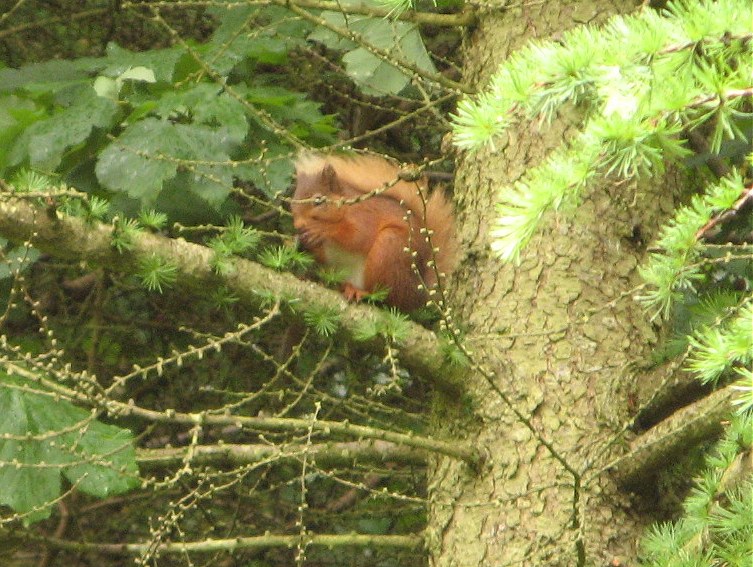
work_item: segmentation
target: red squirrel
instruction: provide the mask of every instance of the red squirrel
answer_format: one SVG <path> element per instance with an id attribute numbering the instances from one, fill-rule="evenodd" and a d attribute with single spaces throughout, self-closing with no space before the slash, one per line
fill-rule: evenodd
<path id="1" fill-rule="evenodd" d="M 399 168 L 383 158 L 374 156 L 345 157 L 305 154 L 296 162 L 296 186 L 291 206 L 294 223 L 304 248 L 312 253 L 320 264 L 341 270 L 346 276 L 342 294 L 349 300 L 359 300 L 378 289 L 388 289 L 386 303 L 407 312 L 425 305 L 428 299 L 427 290 L 437 284 L 437 274 L 449 273 L 454 263 L 454 216 L 450 205 L 440 190 L 429 194 L 426 180 L 408 181 L 399 179 Z M 376 190 L 378 194 L 367 197 L 360 201 L 342 204 Z"/>

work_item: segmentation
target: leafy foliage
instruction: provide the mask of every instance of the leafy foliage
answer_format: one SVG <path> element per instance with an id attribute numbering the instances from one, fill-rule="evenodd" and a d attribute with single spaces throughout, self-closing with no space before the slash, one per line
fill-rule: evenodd
<path id="1" fill-rule="evenodd" d="M 61 476 L 65 478 L 83 492 L 100 497 L 121 493 L 140 485 L 133 446 L 133 437 L 129 431 L 97 421 L 91 413 L 60 399 L 51 404 L 50 392 L 44 390 L 35 382 L 17 375 L 0 372 L 0 504 L 8 506 L 21 515 L 27 524 L 48 517 L 52 506 L 62 491 Z"/>
<path id="2" fill-rule="evenodd" d="M 149 542 L 137 562 L 150 565 L 171 541 L 195 539 L 209 520 L 226 534 L 255 534 L 251 515 L 290 526 L 291 517 L 307 530 L 347 534 L 355 528 L 373 535 L 417 533 L 425 521 L 423 508 L 397 496 L 422 494 L 421 481 L 397 474 L 372 491 L 363 472 L 380 468 L 355 454 L 340 471 L 305 455 L 334 436 L 312 427 L 307 440 L 294 425 L 302 416 L 314 426 L 320 404 L 324 419 L 345 420 L 407 433 L 420 433 L 414 398 L 389 406 L 376 399 L 369 385 L 412 384 L 393 347 L 408 324 L 391 314 L 378 326 L 392 344 L 389 359 L 348 360 L 346 347 L 328 339 L 339 327 L 339 313 L 334 309 L 299 310 L 309 327 L 300 345 L 278 347 L 280 299 L 299 309 L 287 291 L 258 291 L 263 307 L 250 313 L 234 292 L 219 286 L 189 305 L 181 294 L 151 295 L 177 283 L 177 267 L 160 255 L 145 255 L 133 274 L 96 269 L 93 264 L 53 260 L 36 252 L 31 244 L 3 244 L 0 297 L 8 304 L 0 317 L 2 331 L 25 343 L 10 355 L 49 372 L 40 381 L 0 378 L 0 498 L 3 525 L 46 518 L 60 500 L 64 512 L 69 501 L 63 480 L 75 490 L 103 498 L 142 484 L 150 488 L 148 505 L 137 511 L 125 538 Z M 212 268 L 224 277 L 234 270 L 238 254 L 279 270 L 303 270 L 313 259 L 291 246 L 290 219 L 282 196 L 290 185 L 293 155 L 303 148 L 345 144 L 330 116 L 301 89 L 311 91 L 310 74 L 336 67 L 340 55 L 352 78 L 343 82 L 354 99 L 359 85 L 370 93 L 401 93 L 410 110 L 412 67 L 435 71 L 415 25 L 363 17 L 340 22 L 349 38 L 356 32 L 389 58 L 344 42 L 333 53 L 314 41 L 318 10 L 300 18 L 289 7 L 217 2 L 210 6 L 125 5 L 117 15 L 171 35 L 155 38 L 168 48 L 136 51 L 111 42 L 100 57 L 39 63 L 15 69 L 0 68 L 0 178 L 14 180 L 10 191 L 41 206 L 50 219 L 63 214 L 111 226 L 110 247 L 125 255 L 138 242 L 153 242 L 143 231 L 201 242 L 212 248 Z M 235 437 L 239 443 L 288 445 L 292 450 L 261 463 L 193 466 L 197 443 L 215 443 L 204 416 L 228 418 L 235 416 L 288 417 L 294 428 L 286 431 L 245 428 Z M 114 415 L 119 407 L 143 446 L 191 448 L 173 474 L 138 477 L 131 433 L 96 421 L 104 407 Z M 370 560 L 385 566 L 417 564 L 417 553 L 369 548 Z M 345 505 L 370 519 L 359 522 L 326 506 L 365 487 L 372 496 Z M 353 563 L 354 551 L 325 549 L 324 560 Z M 319 562 L 317 549 L 305 547 L 298 562 Z M 307 59 L 324 51 L 333 62 L 318 67 Z M 117 500 L 131 514 L 141 498 Z M 188 428 L 173 418 L 182 412 L 192 412 Z M 103 519 L 109 515 L 108 502 L 92 506 Z M 179 28 L 185 13 L 197 29 Z M 2 23 L 30 7 L 22 2 Z M 290 564 L 284 549 L 274 563 Z M 421 104 L 433 108 L 433 89 Z M 258 561 L 239 550 L 238 561 Z M 325 354 L 309 347 L 327 343 Z M 0 548 L 5 547 L 5 532 L 0 528 Z M 139 25 L 124 38 L 139 36 Z"/>
<path id="3" fill-rule="evenodd" d="M 0 263 L 0 281 L 8 279 L 18 273 L 27 269 L 40 255 L 36 249 L 22 245 L 16 246 L 10 243 L 5 238 L 0 238 L 0 259 L 2 259 L 2 263 Z"/>
<path id="4" fill-rule="evenodd" d="M 288 157 L 296 144 L 329 142 L 334 131 L 330 118 L 321 114 L 317 105 L 282 87 L 267 85 L 265 74 L 250 72 L 253 66 L 270 60 L 270 52 L 277 52 L 277 62 L 286 62 L 287 44 L 280 39 L 268 37 L 263 51 L 255 41 L 220 42 L 232 25 L 243 25 L 246 20 L 234 21 L 235 11 L 225 11 L 216 36 L 194 52 L 180 46 L 137 54 L 111 44 L 106 57 L 67 62 L 42 63 L 18 70 L 0 69 L 0 89 L 5 117 L 0 123 L 0 135 L 9 141 L 7 150 L 0 154 L 0 172 L 7 176 L 23 166 L 57 173 L 86 191 L 109 195 L 118 208 L 133 215 L 141 207 L 153 208 L 179 218 L 208 218 L 208 213 L 219 213 L 226 205 L 235 183 L 247 181 L 269 196 L 286 186 L 292 171 Z M 180 207 L 171 202 L 177 192 L 184 196 Z M 213 53 L 223 47 L 225 57 L 213 60 Z M 212 61 L 209 73 L 200 73 Z M 280 140 L 281 132 L 292 132 Z M 92 169 L 95 176 L 82 174 Z"/>
<path id="5" fill-rule="evenodd" d="M 152 230 L 158 231 L 164 228 L 167 222 L 167 216 L 163 213 L 150 209 L 140 211 L 138 220 L 141 225 Z"/>
<path id="6" fill-rule="evenodd" d="M 689 369 L 698 375 L 699 379 L 705 383 L 716 382 L 724 372 L 733 367 L 749 367 L 753 361 L 753 331 L 751 327 L 753 320 L 753 302 L 749 298 L 742 307 L 733 311 L 734 316 L 730 321 L 715 325 L 709 325 L 698 330 L 691 340 L 692 349 L 688 364 Z"/>
<path id="7" fill-rule="evenodd" d="M 303 314 L 304 320 L 308 326 L 314 329 L 315 332 L 323 336 L 328 337 L 335 333 L 339 325 L 339 313 L 337 309 L 330 307 L 323 306 L 321 307 L 307 309 Z"/>
<path id="8" fill-rule="evenodd" d="M 112 247 L 129 251 L 138 230 L 171 231 L 209 243 L 216 274 L 231 274 L 235 255 L 249 256 L 276 270 L 306 269 L 313 261 L 273 228 L 248 228 L 244 222 L 288 222 L 279 197 L 291 178 L 290 156 L 301 147 L 336 143 L 334 120 L 294 87 L 281 66 L 297 65 L 290 53 L 311 39 L 341 53 L 346 72 L 366 95 L 412 94 L 416 70 L 435 71 L 414 24 L 324 11 L 301 18 L 282 6 L 250 6 L 232 2 L 206 9 L 217 24 L 206 42 L 173 35 L 175 47 L 138 53 L 111 44 L 105 57 L 47 63 L 0 72 L 0 175 L 16 175 L 16 190 L 48 192 L 53 178 L 87 193 L 62 200 L 61 209 L 89 221 L 112 221 Z M 258 529 L 257 517 L 313 534 L 318 530 L 380 534 L 418 532 L 423 524 L 424 486 L 354 459 L 346 467 L 330 468 L 308 454 L 320 440 L 313 426 L 321 416 L 418 434 L 421 427 L 410 395 L 391 408 L 373 399 L 416 385 L 399 365 L 400 346 L 412 330 L 403 314 L 385 311 L 363 321 L 358 339 L 385 338 L 385 358 L 362 360 L 327 340 L 338 330 L 339 314 L 335 308 L 301 309 L 310 332 L 293 348 L 257 331 L 277 314 L 279 293 L 261 292 L 268 315 L 247 317 L 237 297 L 223 287 L 207 291 L 208 305 L 176 305 L 182 298 L 152 298 L 114 278 L 84 289 L 80 314 L 65 316 L 67 358 L 85 349 L 86 361 L 113 385 L 86 384 L 113 401 L 123 392 L 134 410 L 150 408 L 144 440 L 187 443 L 173 476 L 154 483 L 169 490 L 168 514 L 156 513 L 138 537 L 148 538 L 150 549 L 138 562 L 156 561 L 159 544 L 172 537 L 187 540 L 209 522 L 216 533 L 238 534 L 237 525 Z M 682 136 L 689 130 L 711 129 L 711 150 L 722 155 L 732 141 L 746 143 L 751 38 L 736 16 L 740 0 L 697 5 L 677 4 L 663 18 L 647 10 L 640 17 L 616 19 L 604 30 L 581 27 L 556 44 L 538 43 L 502 67 L 490 90 L 459 106 L 455 139 L 462 148 L 479 149 L 522 118 L 552 120 L 564 105 L 580 104 L 588 115 L 579 136 L 500 195 L 497 249 L 513 260 L 547 213 L 573 204 L 600 175 L 620 178 L 655 175 L 670 163 L 693 163 Z M 736 439 L 719 454 L 750 451 L 748 411 L 753 407 L 750 328 L 750 249 L 714 246 L 697 235 L 725 214 L 734 216 L 749 184 L 744 166 L 699 193 L 664 229 L 643 272 L 646 284 L 639 297 L 656 318 L 673 318 L 690 370 L 711 384 L 739 375 L 745 382 Z M 54 407 L 45 427 L 0 435 L 0 500 L 33 521 L 43 516 L 60 493 L 60 475 L 98 497 L 128 489 L 135 476 L 130 435 L 98 423 L 92 413 L 53 401 L 35 384 L 10 381 L 2 391 L 35 396 L 33 418 Z M 750 483 L 724 490 L 714 473 L 699 482 L 699 497 L 688 505 L 688 518 L 658 533 L 646 552 L 657 565 L 669 564 L 695 545 L 694 529 L 709 537 L 687 557 L 696 565 L 749 560 Z M 226 432 L 205 423 L 206 416 L 221 419 L 242 443 L 274 445 L 293 455 L 217 469 L 192 461 L 202 435 Z M 239 427 L 232 419 L 242 415 L 305 416 L 309 434 Z M 143 261 L 137 274 L 147 289 L 160 291 L 176 282 L 176 268 L 155 254 Z M 335 549 L 320 558 L 302 545 L 296 562 L 358 564 L 367 555 L 374 564 L 406 566 L 403 556 L 382 561 L 371 548 L 354 559 Z M 1 443 L 13 441 L 12 454 L 25 442 L 23 470 L 47 475 L 10 477 L 10 483 L 37 483 L 23 502 L 2 488 L 19 463 L 7 459 Z M 31 247 L 6 245 L 7 282 L 38 257 Z M 30 319 L 53 339 L 41 360 L 58 362 L 57 341 L 27 284 Z M 451 339 L 441 349 L 451 365 L 468 366 L 467 354 Z M 43 296 L 48 305 L 65 304 L 74 285 L 65 273 L 59 296 Z M 191 430 L 172 420 L 180 403 L 190 404 Z M 137 349 L 115 334 L 118 326 L 134 332 Z M 410 7 L 410 0 L 384 0 L 395 14 Z M 254 320 L 228 333 L 225 319 Z M 183 364 L 215 353 L 207 366 Z M 324 280 L 336 284 L 343 274 L 328 273 Z M 327 343 L 326 353 L 302 347 Z M 155 9 L 153 22 L 170 28 Z M 343 501 L 354 513 L 338 514 Z M 46 180 L 28 167 L 47 171 Z"/>
<path id="9" fill-rule="evenodd" d="M 279 246 L 267 248 L 260 253 L 258 257 L 259 262 L 268 267 L 278 270 L 291 270 L 295 268 L 305 268 L 313 264 L 313 259 L 309 254 L 297 250 L 289 246 Z"/>
<path id="10" fill-rule="evenodd" d="M 360 341 L 368 341 L 380 335 L 392 343 L 398 344 L 406 339 L 410 331 L 408 318 L 405 314 L 401 313 L 394 309 L 386 311 L 381 311 L 378 316 L 370 319 L 363 320 L 360 324 L 354 337 Z"/>
<path id="11" fill-rule="evenodd" d="M 114 226 L 111 238 L 111 244 L 117 251 L 122 253 L 133 248 L 133 243 L 135 235 L 137 235 L 140 230 L 139 222 L 134 219 L 115 219 Z"/>
<path id="12" fill-rule="evenodd" d="M 333 49 L 346 51 L 343 60 L 347 74 L 361 87 L 365 94 L 376 96 L 400 93 L 410 84 L 412 74 L 392 60 L 376 54 L 379 50 L 392 54 L 401 60 L 428 72 L 436 72 L 435 68 L 425 48 L 417 27 L 413 24 L 366 16 L 345 15 L 339 12 L 324 11 L 321 15 L 325 25 L 320 26 L 309 35 L 309 39 L 318 41 Z M 358 42 L 352 40 L 334 30 L 348 30 Z M 343 5 L 356 5 L 361 2 L 350 0 Z M 366 5 L 375 5 L 370 0 Z"/>
<path id="13" fill-rule="evenodd" d="M 719 212 L 731 209 L 745 189 L 740 174 L 734 173 L 708 188 L 704 194 L 694 196 L 690 206 L 679 208 L 674 217 L 662 230 L 656 244 L 660 252 L 652 253 L 648 263 L 641 268 L 641 276 L 648 285 L 648 291 L 637 298 L 649 309 L 655 310 L 654 317 L 661 316 L 667 318 L 672 304 L 679 300 L 683 292 L 694 288 L 694 283 L 704 279 L 704 264 L 700 262 L 705 248 L 704 243 L 697 236 L 703 227 Z"/>

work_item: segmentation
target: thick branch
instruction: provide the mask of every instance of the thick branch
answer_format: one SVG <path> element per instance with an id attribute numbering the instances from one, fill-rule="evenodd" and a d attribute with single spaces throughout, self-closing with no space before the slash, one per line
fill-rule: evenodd
<path id="1" fill-rule="evenodd" d="M 0 202 L 0 235 L 15 241 L 30 241 L 34 247 L 57 258 L 83 261 L 115 271 L 127 273 L 136 271 L 141 259 L 157 255 L 178 268 L 176 288 L 198 297 L 205 297 L 208 291 L 222 284 L 243 303 L 256 307 L 261 306 L 264 296 L 269 294 L 294 299 L 297 310 L 336 308 L 340 313 L 341 332 L 345 340 L 353 341 L 354 333 L 365 323 L 377 320 L 381 310 L 365 305 L 350 305 L 338 293 L 311 282 L 302 281 L 290 274 L 277 272 L 245 259 L 235 259 L 233 273 L 218 275 L 211 270 L 213 253 L 209 248 L 184 241 L 146 233 L 136 235 L 131 250 L 119 254 L 111 245 L 112 227 L 100 223 L 88 224 L 79 219 L 63 216 L 51 209 L 46 209 L 6 195 Z M 433 333 L 418 325 L 413 325 L 408 337 L 400 346 L 400 363 L 416 376 L 432 381 L 440 387 L 455 389 L 460 382 L 460 371 L 445 363 L 438 339 Z M 368 343 L 359 343 L 381 353 L 381 345 L 375 340 Z"/>
<path id="2" fill-rule="evenodd" d="M 638 428 L 645 430 L 650 428 L 669 416 L 680 407 L 686 406 L 711 393 L 711 388 L 702 384 L 697 378 L 683 368 L 687 357 L 683 356 L 648 371 L 641 383 L 645 384 L 643 390 L 638 390 L 638 400 L 640 407 L 634 421 Z"/>
<path id="3" fill-rule="evenodd" d="M 295 418 L 259 417 L 219 414 L 208 412 L 191 413 L 177 412 L 172 409 L 161 411 L 140 407 L 130 402 L 126 403 L 106 398 L 100 392 L 92 396 L 69 388 L 53 381 L 41 378 L 34 372 L 12 362 L 4 362 L 2 366 L 11 374 L 34 380 L 39 380 L 46 388 L 68 400 L 95 406 L 115 417 L 136 417 L 155 423 L 165 423 L 192 426 L 231 426 L 252 431 L 298 432 L 305 431 L 320 433 L 327 435 L 341 435 L 351 438 L 380 440 L 399 445 L 436 453 L 462 460 L 475 469 L 479 467 L 481 458 L 477 450 L 460 441 L 452 442 L 361 425 L 353 424 L 347 421 L 335 421 Z"/>
<path id="4" fill-rule="evenodd" d="M 227 426 L 232 425 L 250 430 L 278 431 L 282 432 L 307 430 L 357 438 L 383 440 L 396 444 L 437 453 L 466 461 L 475 468 L 481 462 L 477 452 L 460 441 L 450 442 L 410 434 L 406 434 L 347 422 L 285 418 L 213 415 L 206 413 L 189 414 L 170 410 L 163 411 L 151 410 L 133 405 L 111 400 L 103 400 L 104 404 L 113 415 L 138 417 L 157 423 L 170 423 L 186 425 L 204 425 Z"/>
<path id="5" fill-rule="evenodd" d="M 313 460 L 320 466 L 351 466 L 354 462 L 374 464 L 393 462 L 418 466 L 424 465 L 426 461 L 426 454 L 417 450 L 389 442 L 376 440 L 316 444 L 307 446 L 298 444 L 281 446 L 259 445 L 223 444 L 173 448 L 151 449 L 139 449 L 136 456 L 141 470 L 164 468 L 183 464 L 187 454 L 191 453 L 191 465 L 234 466 L 241 466 L 265 461 L 288 462 L 305 458 Z"/>
<path id="6" fill-rule="evenodd" d="M 317 535 L 268 535 L 222 539 L 209 539 L 193 542 L 184 542 L 162 543 L 156 546 L 152 542 L 138 543 L 101 543 L 79 542 L 55 538 L 46 538 L 24 533 L 19 539 L 40 542 L 52 548 L 78 552 L 88 551 L 117 556 L 130 555 L 140 555 L 147 552 L 155 552 L 161 555 L 170 554 L 201 553 L 250 549 L 263 549 L 275 547 L 294 548 L 298 546 L 323 546 L 328 548 L 343 547 L 369 547 L 419 549 L 423 546 L 423 538 L 418 535 L 368 535 L 354 534 L 332 535 L 327 534 Z"/>
<path id="7" fill-rule="evenodd" d="M 678 411 L 639 437 L 632 443 L 631 451 L 613 464 L 613 475 L 619 484 L 632 487 L 653 476 L 677 456 L 700 442 L 717 436 L 722 432 L 724 420 L 729 416 L 731 409 L 730 403 L 736 393 L 730 385 L 703 399 Z"/>
<path id="8" fill-rule="evenodd" d="M 474 11 L 468 7 L 460 13 L 440 13 L 409 10 L 397 13 L 391 8 L 365 4 L 346 4 L 329 0 L 291 0 L 285 4 L 311 9 L 333 11 L 348 15 L 364 15 L 376 18 L 388 18 L 420 24 L 441 27 L 463 27 L 475 25 L 477 18 Z M 199 0 L 173 0 L 168 2 L 149 2 L 149 6 L 155 8 L 171 8 L 204 7 L 211 6 L 215 3 Z M 240 2 L 223 4 L 227 8 L 253 6 L 266 6 L 274 3 L 269 0 L 247 0 Z M 122 8 L 139 8 L 144 6 L 144 2 L 123 2 Z"/>
<path id="9" fill-rule="evenodd" d="M 473 10 L 467 7 L 464 11 L 458 13 L 450 14 L 414 11 L 410 10 L 395 14 L 391 8 L 381 8 L 376 6 L 362 5 L 346 5 L 337 1 L 321 0 L 295 0 L 289 3 L 305 8 L 340 12 L 346 14 L 355 14 L 381 18 L 393 17 L 398 20 L 441 27 L 462 27 L 475 25 L 477 19 Z"/>

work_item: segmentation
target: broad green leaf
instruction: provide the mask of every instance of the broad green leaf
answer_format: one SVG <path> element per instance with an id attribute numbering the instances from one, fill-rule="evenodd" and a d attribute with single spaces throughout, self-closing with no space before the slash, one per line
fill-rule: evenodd
<path id="1" fill-rule="evenodd" d="M 290 12 L 281 7 L 271 6 L 264 7 L 242 6 L 236 4 L 232 7 L 211 8 L 209 12 L 221 21 L 209 43 L 198 48 L 198 52 L 209 62 L 214 70 L 222 74 L 227 74 L 238 65 L 245 62 L 280 65 L 287 61 L 289 52 L 294 46 L 302 44 L 311 25 L 299 19 L 290 17 Z"/>
<path id="2" fill-rule="evenodd" d="M 141 200 L 146 205 L 152 205 L 167 182 L 177 176 L 179 164 L 189 169 L 189 174 L 184 177 L 184 190 L 194 193 L 213 207 L 218 207 L 228 195 L 232 185 L 232 173 L 227 165 L 229 155 L 225 148 L 227 135 L 204 126 L 179 124 L 152 118 L 147 118 L 128 127 L 118 139 L 102 152 L 96 166 L 96 173 L 100 182 L 110 190 L 126 193 L 129 197 Z"/>
<path id="3" fill-rule="evenodd" d="M 34 168 L 53 172 L 60 164 L 66 151 L 86 141 L 91 134 L 94 128 L 108 129 L 113 126 L 120 114 L 115 101 L 98 96 L 92 87 L 84 90 L 85 94 L 70 106 L 56 112 L 46 119 L 38 121 L 24 131 L 9 154 L 8 160 L 11 165 L 17 165 L 25 161 Z"/>
<path id="4" fill-rule="evenodd" d="M 7 154 L 24 129 L 36 121 L 43 119 L 46 115 L 46 111 L 31 100 L 12 95 L 0 97 L 0 171 L 5 165 Z"/>
<path id="5" fill-rule="evenodd" d="M 98 96 L 114 100 L 118 100 L 119 90 L 119 85 L 116 80 L 108 77 L 100 76 L 95 79 L 93 87 Z"/>
<path id="6" fill-rule="evenodd" d="M 388 52 L 396 58 L 428 72 L 435 72 L 435 68 L 426 50 L 417 27 L 413 24 L 405 22 L 395 22 L 379 18 L 350 16 L 346 19 L 343 14 L 336 12 L 323 12 L 322 17 L 331 24 L 339 28 L 348 29 L 359 35 L 369 44 Z M 322 26 L 310 35 L 309 39 L 321 42 L 333 49 L 349 50 L 343 58 L 348 75 L 360 85 L 364 93 L 377 96 L 400 93 L 411 81 L 410 73 L 350 41 Z"/>
<path id="7" fill-rule="evenodd" d="M 220 86 L 204 83 L 193 86 L 187 90 L 170 92 L 161 97 L 154 108 L 154 113 L 164 119 L 172 119 L 179 115 L 183 115 L 194 124 L 202 124 L 213 128 L 226 144 L 227 151 L 231 151 L 244 140 L 248 131 L 248 124 L 242 103 L 222 91 Z"/>
<path id="8" fill-rule="evenodd" d="M 0 264 L 0 280 L 10 277 L 17 270 L 26 268 L 36 261 L 40 254 L 38 250 L 34 248 L 28 248 L 24 246 L 16 246 L 7 251 L 3 252 L 3 260 Z M 8 242 L 4 239 L 0 238 L 0 248 L 5 247 Z"/>
<path id="9" fill-rule="evenodd" d="M 176 72 L 183 58 L 189 58 L 184 49 L 178 46 L 141 52 L 135 52 L 122 48 L 115 44 L 110 44 L 107 48 L 107 55 L 104 59 L 105 64 L 101 74 L 109 77 L 117 78 L 139 67 L 145 68 L 152 71 L 154 80 L 162 82 L 171 82 L 177 79 Z"/>
<path id="10" fill-rule="evenodd" d="M 344 36 L 335 32 L 324 26 L 319 26 L 308 36 L 308 40 L 320 42 L 331 49 L 342 51 L 349 51 L 357 48 L 358 44 Z M 364 20 L 375 19 L 362 16 L 352 16 L 347 19 L 339 12 L 326 11 L 321 13 L 321 17 L 329 23 L 340 28 L 344 28 L 350 25 L 357 33 L 362 33 L 364 29 Z"/>
<path id="11" fill-rule="evenodd" d="M 74 60 L 56 60 L 25 66 L 19 69 L 0 69 L 0 93 L 8 93 L 23 89 L 29 92 L 54 92 L 63 87 L 89 82 L 91 73 L 97 71 L 103 67 L 105 63 L 102 58 L 83 58 Z"/>
<path id="12" fill-rule="evenodd" d="M 265 145 L 264 158 L 260 161 L 251 161 L 240 164 L 234 170 L 235 175 L 240 179 L 251 182 L 268 196 L 273 197 L 277 194 L 285 191 L 290 184 L 294 170 L 293 163 L 290 157 L 290 148 L 273 141 Z"/>
<path id="13" fill-rule="evenodd" d="M 125 193 L 132 198 L 140 199 L 147 203 L 153 201 L 161 189 L 164 181 L 175 176 L 177 172 L 177 163 L 160 158 L 156 152 L 162 152 L 168 155 L 174 155 L 179 144 L 179 138 L 172 124 L 151 118 L 147 118 L 126 128 L 123 133 L 100 154 L 95 170 L 97 177 L 102 185 L 111 190 Z"/>
<path id="14" fill-rule="evenodd" d="M 296 93 L 281 87 L 269 85 L 263 86 L 254 86 L 238 90 L 239 94 L 243 94 L 248 101 L 256 105 L 275 107 L 286 107 L 302 96 L 300 93 Z"/>
<path id="15" fill-rule="evenodd" d="M 98 95 L 107 98 L 118 100 L 124 81 L 130 80 L 138 82 L 155 83 L 156 79 L 153 70 L 142 66 L 137 66 L 126 70 L 114 79 L 103 75 L 97 77 L 94 83 L 94 89 Z"/>
<path id="16" fill-rule="evenodd" d="M 186 159 L 195 159 L 204 163 L 195 164 L 193 172 L 186 172 L 187 181 L 186 189 L 199 197 L 216 209 L 229 196 L 232 186 L 233 172 L 229 165 L 230 157 L 226 148 L 227 144 L 227 132 L 223 130 L 216 130 L 200 126 L 175 125 L 182 135 Z M 211 164 L 216 161 L 216 165 Z"/>
<path id="17" fill-rule="evenodd" d="M 346 67 L 346 71 L 352 79 L 358 83 L 365 94 L 373 96 L 381 96 L 399 93 L 409 82 L 410 78 L 400 71 L 364 49 L 359 48 L 348 53 L 342 57 Z"/>
<path id="18" fill-rule="evenodd" d="M 155 74 L 152 69 L 142 66 L 138 66 L 125 70 L 118 78 L 120 81 L 131 80 L 142 82 L 152 83 L 156 82 Z"/>
<path id="19" fill-rule="evenodd" d="M 139 485 L 132 434 L 128 431 L 90 419 L 91 413 L 47 394 L 33 381 L 0 371 L 0 505 L 6 505 L 23 515 L 26 524 L 49 517 L 51 507 L 61 490 L 61 474 L 72 482 L 77 482 L 78 489 L 98 497 L 124 492 Z"/>
<path id="20" fill-rule="evenodd" d="M 331 143 L 337 131 L 332 116 L 322 114 L 320 110 L 320 104 L 309 100 L 302 94 L 292 92 L 280 87 L 265 86 L 245 89 L 241 88 L 236 90 L 256 107 L 260 108 L 277 122 L 287 127 L 292 134 L 300 138 L 305 138 L 316 144 L 322 144 Z M 258 125 L 263 128 L 264 124 L 257 120 Z"/>

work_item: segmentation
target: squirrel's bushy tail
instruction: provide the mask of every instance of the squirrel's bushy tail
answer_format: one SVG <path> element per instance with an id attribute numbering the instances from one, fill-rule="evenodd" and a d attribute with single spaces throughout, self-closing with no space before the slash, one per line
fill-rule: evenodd
<path id="1" fill-rule="evenodd" d="M 436 252 L 434 253 L 437 271 L 441 274 L 449 275 L 455 266 L 457 255 L 457 243 L 455 237 L 455 231 L 454 214 L 452 206 L 448 201 L 441 190 L 435 189 L 428 198 L 426 206 L 426 226 L 431 232 L 431 243 Z M 433 284 L 437 282 L 427 282 Z"/>

